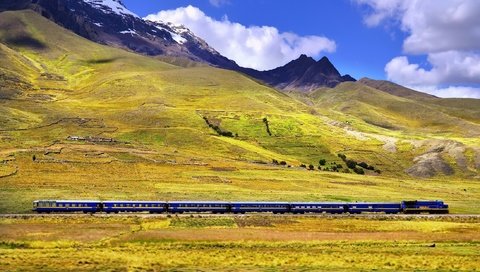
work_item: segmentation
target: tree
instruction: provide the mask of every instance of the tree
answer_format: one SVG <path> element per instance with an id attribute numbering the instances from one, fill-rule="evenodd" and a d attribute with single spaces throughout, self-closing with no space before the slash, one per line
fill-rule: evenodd
<path id="1" fill-rule="evenodd" d="M 315 169 L 314 165 L 310 164 L 308 168 L 310 169 L 308 170 L 314 170 Z"/>
<path id="2" fill-rule="evenodd" d="M 324 159 L 320 159 L 319 162 L 320 165 L 324 166 L 326 164 L 326 160 Z"/>
<path id="3" fill-rule="evenodd" d="M 288 164 L 284 161 L 282 161 L 281 160 L 280 165 L 284 166 Z"/>
<path id="4" fill-rule="evenodd" d="M 345 161 L 347 157 L 345 157 L 347 156 L 341 153 L 340 153 L 336 155 L 343 160 L 344 161 Z"/>
<path id="5" fill-rule="evenodd" d="M 36 155 L 33 155 L 32 157 L 32 161 L 36 161 Z"/>
<path id="6" fill-rule="evenodd" d="M 305 164 L 301 164 L 300 167 L 305 168 L 306 168 L 306 165 Z"/>

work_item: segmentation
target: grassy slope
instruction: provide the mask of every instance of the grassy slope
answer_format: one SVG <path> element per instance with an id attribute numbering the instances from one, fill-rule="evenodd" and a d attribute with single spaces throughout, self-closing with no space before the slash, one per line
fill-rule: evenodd
<path id="1" fill-rule="evenodd" d="M 212 199 L 317 200 L 392 200 L 430 198 L 444 199 L 452 204 L 454 212 L 480 212 L 480 208 L 469 203 L 480 199 L 480 185 L 470 179 L 476 172 L 459 172 L 453 178 L 439 177 L 421 183 L 403 173 L 417 153 L 409 144 L 400 145 L 400 152 L 390 153 L 383 150 L 383 142 L 375 139 L 359 140 L 331 121 L 349 121 L 357 130 L 392 136 L 420 139 L 431 137 L 453 137 L 477 146 L 478 140 L 469 136 L 480 131 L 474 121 L 430 111 L 432 107 L 445 108 L 437 105 L 426 106 L 415 102 L 376 91 L 359 89 L 354 85 L 343 85 L 335 92 L 316 93 L 315 106 L 310 106 L 234 72 L 206 67 L 182 68 L 153 59 L 95 44 L 66 31 L 32 12 L 20 12 L 5 12 L 0 14 L 0 73 L 19 82 L 3 80 L 2 95 L 9 96 L 0 100 L 0 161 L 0 212 L 27 212 L 32 199 L 40 198 Z M 297 167 L 286 168 L 265 164 L 273 159 L 282 160 L 293 166 L 303 163 L 316 165 L 320 158 L 342 163 L 336 156 L 340 151 L 357 160 L 367 161 L 383 171 L 380 177 L 303 170 Z M 99 144 L 66 141 L 70 135 L 111 137 L 120 142 L 113 144 Z M 235 138 L 220 137 L 206 125 L 203 116 L 222 129 L 238 134 Z M 263 117 L 268 117 L 272 136 L 267 135 Z M 385 123 L 399 130 L 382 128 Z"/>

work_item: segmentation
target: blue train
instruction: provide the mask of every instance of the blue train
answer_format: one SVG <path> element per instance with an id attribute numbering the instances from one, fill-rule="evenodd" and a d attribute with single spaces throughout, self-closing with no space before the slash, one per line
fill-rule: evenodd
<path id="1" fill-rule="evenodd" d="M 393 214 L 401 213 L 412 214 L 424 213 L 437 214 L 444 214 L 449 212 L 449 206 L 440 200 L 428 201 L 421 200 L 394 202 L 357 202 L 353 203 L 337 202 L 233 202 L 211 201 L 104 201 L 93 200 L 91 201 L 80 200 L 38 200 L 33 202 L 33 211 L 40 213 L 48 213 L 55 212 L 64 213 L 79 212 L 90 213 L 103 212 L 107 213 L 132 212 L 167 213 L 230 213 L 239 214 L 255 212 L 284 213 L 300 214 L 311 213 L 320 213 L 339 214 L 343 213 L 358 214 L 366 212 Z"/>

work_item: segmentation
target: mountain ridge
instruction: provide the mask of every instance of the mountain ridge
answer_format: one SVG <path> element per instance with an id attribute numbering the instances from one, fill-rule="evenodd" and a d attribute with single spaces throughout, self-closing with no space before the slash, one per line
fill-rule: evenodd
<path id="1" fill-rule="evenodd" d="M 322 86 L 333 87 L 342 82 L 356 80 L 348 75 L 342 76 L 329 60 L 325 56 L 317 62 L 311 58 L 303 55 L 287 64 L 268 71 L 259 71 L 249 68 L 241 67 L 234 61 L 223 56 L 187 28 L 182 26 L 177 26 L 167 22 L 154 22 L 142 19 L 126 8 L 122 1 L 118 0 L 4 0 L 0 5 L 0 10 L 31 9 L 52 21 L 74 32 L 79 35 L 95 42 L 124 49 L 145 55 L 154 56 L 175 57 L 208 64 L 217 67 L 237 71 L 260 80 L 273 87 L 283 90 L 293 90 L 310 91 Z M 299 63 L 308 59 L 309 65 Z M 306 65 L 304 68 L 298 67 Z"/>

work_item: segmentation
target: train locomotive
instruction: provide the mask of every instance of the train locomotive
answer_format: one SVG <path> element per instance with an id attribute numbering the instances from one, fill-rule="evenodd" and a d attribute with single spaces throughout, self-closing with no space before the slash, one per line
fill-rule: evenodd
<path id="1" fill-rule="evenodd" d="M 33 202 L 33 211 L 40 213 L 73 213 L 77 212 L 90 213 L 104 212 L 105 213 L 145 212 L 152 213 L 168 213 L 172 214 L 181 213 L 231 213 L 236 214 L 253 213 L 296 214 L 317 213 L 338 214 L 347 213 L 351 214 L 374 213 L 399 214 L 397 213 L 414 214 L 424 213 L 435 214 L 444 214 L 449 213 L 449 206 L 441 200 L 419 200 L 395 202 L 281 202 L 233 202 L 211 201 L 112 201 L 87 200 L 37 200 Z"/>

